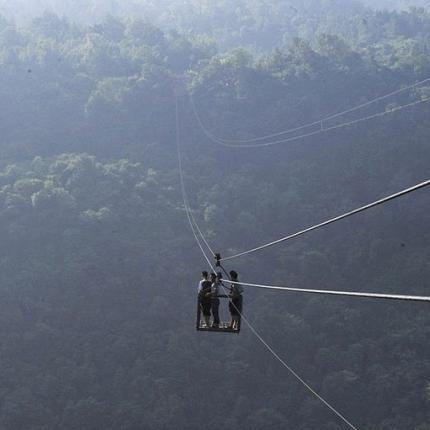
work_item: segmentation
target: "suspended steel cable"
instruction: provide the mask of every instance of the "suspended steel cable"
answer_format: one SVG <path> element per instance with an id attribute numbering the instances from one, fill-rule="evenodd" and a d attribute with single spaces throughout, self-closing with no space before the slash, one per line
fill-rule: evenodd
<path id="1" fill-rule="evenodd" d="M 175 98 L 176 132 L 176 141 L 178 161 L 179 172 L 181 193 L 183 201 L 183 204 L 191 230 L 198 245 L 208 264 L 211 265 L 211 261 L 207 257 L 205 252 L 197 236 L 193 222 L 197 227 L 198 225 L 193 217 L 187 201 L 187 196 L 184 181 L 182 165 L 182 159 L 180 149 L 180 130 L 179 113 L 178 100 L 176 95 Z M 203 238 L 204 237 L 199 228 L 198 230 Z M 207 244 L 207 245 L 210 250 L 209 244 Z"/>
<path id="2" fill-rule="evenodd" d="M 364 121 L 391 113 L 423 102 L 429 100 L 427 98 L 414 102 L 406 104 L 396 108 L 387 110 L 373 115 L 366 116 L 357 120 L 345 122 L 336 126 L 324 127 L 324 123 L 328 121 L 358 110 L 371 105 L 377 102 L 417 87 L 425 83 L 430 82 L 430 77 L 418 82 L 376 98 L 349 109 L 324 117 L 312 122 L 293 128 L 288 129 L 283 131 L 254 138 L 246 139 L 226 139 L 216 136 L 208 130 L 201 119 L 195 104 L 192 94 L 189 91 L 189 96 L 194 114 L 203 132 L 213 141 L 224 146 L 245 147 L 256 147 L 273 145 L 312 136 L 318 134 L 339 128 L 349 126 L 361 121 Z M 260 142 L 309 128 L 316 126 L 320 126 L 319 130 L 296 136 L 279 140 L 257 144 L 254 142 Z"/>
<path id="3" fill-rule="evenodd" d="M 209 244 L 196 221 L 194 216 L 189 206 L 188 205 L 190 215 L 199 234 L 206 246 L 214 258 L 215 255 L 215 253 L 214 251 Z"/>
<path id="4" fill-rule="evenodd" d="M 322 122 L 319 129 L 313 132 L 275 141 L 258 144 L 252 144 L 240 145 L 240 147 L 249 148 L 266 147 L 293 141 L 298 140 L 328 132 L 347 127 L 363 122 L 390 114 L 428 101 L 430 98 L 425 98 L 410 103 L 367 116 L 339 124 L 335 126 L 327 127 L 323 127 Z M 231 146 L 231 144 L 227 146 Z"/>
<path id="5" fill-rule="evenodd" d="M 430 185 L 430 179 L 406 189 L 371 203 L 328 220 L 279 239 L 230 256 L 221 259 L 220 261 L 225 261 L 256 252 L 280 243 L 305 234 L 309 232 L 351 216 L 387 202 Z"/>
<path id="6" fill-rule="evenodd" d="M 180 153 L 179 138 L 179 132 L 180 128 L 179 115 L 178 101 L 177 96 L 175 96 L 176 114 L 176 121 L 177 131 L 176 135 L 177 139 L 177 144 L 178 158 L 180 178 L 180 184 L 183 200 L 183 205 L 190 223 L 191 228 L 194 235 L 197 236 L 194 230 L 192 220 L 196 228 L 204 243 L 213 256 L 215 255 L 214 252 L 203 234 L 198 224 L 195 219 L 188 202 L 188 199 L 184 183 L 182 164 L 182 158 Z"/>
<path id="7" fill-rule="evenodd" d="M 270 346 L 237 307 L 233 304 L 243 320 L 252 332 L 257 338 L 276 359 L 310 392 L 346 424 L 353 430 L 358 430 L 349 420 L 327 401 L 310 386 L 292 367 L 287 364 L 285 360 L 281 358 L 277 352 Z M 180 149 L 180 142 L 179 131 L 180 129 L 178 101 L 176 96 L 175 104 L 176 110 L 176 137 L 180 182 L 182 195 L 184 206 L 189 224 L 194 237 L 206 261 L 213 272 L 216 272 L 215 268 L 210 260 L 207 256 L 202 246 L 195 230 L 201 231 L 194 219 L 195 227 L 193 224 L 193 219 L 190 214 L 190 209 L 187 203 L 186 192 L 184 182 L 182 166 L 182 161 Z M 227 296 L 228 293 L 223 284 L 221 284 Z"/>
<path id="8" fill-rule="evenodd" d="M 347 296 L 368 298 L 372 298 L 394 300 L 415 301 L 426 302 L 430 302 L 430 296 L 403 295 L 391 294 L 374 293 L 356 292 L 342 291 L 330 290 L 324 290 L 306 289 L 278 286 L 259 284 L 249 283 L 243 282 L 237 283 L 233 281 L 229 281 L 234 284 L 238 284 L 250 287 L 260 288 L 265 289 L 286 291 L 293 292 L 328 295 Z"/>
<path id="9" fill-rule="evenodd" d="M 313 124 L 320 124 L 320 128 L 314 131 L 296 136 L 269 142 L 242 144 L 238 144 L 226 143 L 225 141 L 221 140 L 212 134 L 207 130 L 198 116 L 196 118 L 200 127 L 205 135 L 213 142 L 222 146 L 234 148 L 253 148 L 266 147 L 284 143 L 299 140 L 346 127 L 380 117 L 429 101 L 430 97 L 427 97 L 422 99 L 387 110 L 346 122 L 333 126 L 324 128 L 321 121 L 317 122 Z M 192 110 L 196 113 L 195 109 Z"/>

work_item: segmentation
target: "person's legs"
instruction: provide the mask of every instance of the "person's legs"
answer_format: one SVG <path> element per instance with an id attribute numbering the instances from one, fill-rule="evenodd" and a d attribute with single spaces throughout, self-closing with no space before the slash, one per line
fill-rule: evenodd
<path id="1" fill-rule="evenodd" d="M 232 301 L 232 328 L 236 331 L 239 327 L 239 321 L 241 309 L 241 302 L 240 298 L 233 298 Z"/>
<path id="2" fill-rule="evenodd" d="M 210 311 L 211 307 L 210 303 L 205 303 L 203 306 L 203 318 L 205 323 L 207 327 L 210 327 L 210 316 L 211 312 Z"/>
<path id="3" fill-rule="evenodd" d="M 233 320 L 232 328 L 235 330 L 237 330 L 239 327 L 239 315 L 234 315 Z"/>
<path id="4" fill-rule="evenodd" d="M 212 309 L 213 320 L 213 324 L 214 326 L 218 326 L 220 322 L 219 317 L 219 299 L 214 299 L 212 302 L 211 311 Z"/>
<path id="5" fill-rule="evenodd" d="M 233 328 L 234 322 L 234 307 L 232 302 L 230 299 L 229 304 L 229 311 L 231 316 L 230 321 L 229 328 Z"/>
<path id="6" fill-rule="evenodd" d="M 210 325 L 210 316 L 208 315 L 204 315 L 204 322 L 207 327 L 211 326 Z"/>

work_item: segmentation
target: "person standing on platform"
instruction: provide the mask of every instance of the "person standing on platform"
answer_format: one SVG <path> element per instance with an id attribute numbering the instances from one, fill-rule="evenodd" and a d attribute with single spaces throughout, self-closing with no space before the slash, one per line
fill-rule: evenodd
<path id="1" fill-rule="evenodd" d="M 222 277 L 221 273 L 217 273 L 217 275 L 211 273 L 211 279 L 212 283 L 211 290 L 211 310 L 213 318 L 212 328 L 218 328 L 220 323 L 219 314 L 219 306 L 220 302 L 219 297 L 219 290 L 221 285 Z"/>
<path id="2" fill-rule="evenodd" d="M 212 282 L 208 280 L 208 272 L 203 270 L 202 274 L 202 278 L 198 286 L 198 295 L 199 305 L 203 315 L 203 319 L 206 327 L 210 327 L 211 303 L 211 290 Z"/>
<path id="3" fill-rule="evenodd" d="M 240 326 L 240 320 L 242 309 L 242 298 L 243 288 L 238 282 L 238 275 L 236 271 L 233 270 L 229 272 L 230 278 L 232 282 L 230 287 L 230 291 L 229 298 L 230 298 L 229 305 L 229 309 L 231 316 L 231 321 L 229 327 L 234 330 L 239 330 Z"/>

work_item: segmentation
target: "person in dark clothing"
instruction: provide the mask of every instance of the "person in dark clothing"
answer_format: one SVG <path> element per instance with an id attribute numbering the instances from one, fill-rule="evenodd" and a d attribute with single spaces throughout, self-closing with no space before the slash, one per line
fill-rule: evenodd
<path id="1" fill-rule="evenodd" d="M 231 319 L 229 327 L 234 330 L 238 330 L 239 326 L 240 318 L 242 310 L 242 299 L 243 287 L 238 283 L 238 274 L 233 270 L 229 272 L 231 281 L 233 281 L 230 286 L 230 291 L 229 298 L 230 298 L 229 305 L 229 310 L 231 315 Z"/>
<path id="2" fill-rule="evenodd" d="M 203 317 L 206 327 L 210 327 L 211 303 L 211 290 L 212 282 L 208 280 L 208 272 L 203 270 L 202 274 L 202 278 L 200 282 L 199 281 L 198 292 L 199 304 L 202 311 Z"/>
<path id="3" fill-rule="evenodd" d="M 219 293 L 219 289 L 221 284 L 222 276 L 219 272 L 217 275 L 211 273 L 211 279 L 212 283 L 211 288 L 211 309 L 213 320 L 212 327 L 219 327 L 220 320 L 219 317 L 219 307 L 220 301 L 218 297 Z"/>

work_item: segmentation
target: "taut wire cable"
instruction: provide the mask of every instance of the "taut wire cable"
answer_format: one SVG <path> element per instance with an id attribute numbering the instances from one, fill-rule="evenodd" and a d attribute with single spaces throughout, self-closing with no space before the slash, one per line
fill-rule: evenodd
<path id="1" fill-rule="evenodd" d="M 291 239 L 305 234 L 309 232 L 351 216 L 387 202 L 430 185 L 430 180 L 427 180 L 418 184 L 396 193 L 376 201 L 343 214 L 335 217 L 328 220 L 279 239 L 230 256 L 221 259 L 220 261 L 225 261 L 234 259 L 238 257 L 253 253 Z"/>
<path id="2" fill-rule="evenodd" d="M 239 282 L 229 281 L 234 284 L 238 284 L 250 287 L 260 288 L 264 289 L 275 290 L 304 293 L 317 294 L 329 295 L 346 296 L 357 297 L 396 300 L 430 302 L 430 297 L 426 296 L 406 295 L 376 293 L 354 292 L 347 291 L 327 290 L 306 289 L 281 286 L 277 286 L 260 284 L 241 282 Z"/>

